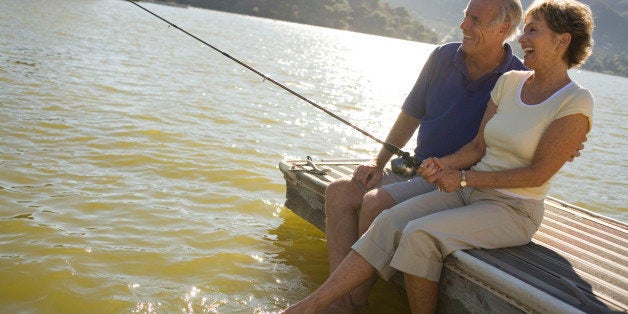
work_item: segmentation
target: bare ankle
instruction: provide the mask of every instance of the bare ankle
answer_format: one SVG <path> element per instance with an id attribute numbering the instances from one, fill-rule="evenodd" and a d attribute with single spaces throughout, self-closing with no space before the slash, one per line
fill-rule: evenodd
<path id="1" fill-rule="evenodd" d="M 337 300 L 337 301 L 327 308 L 325 313 L 332 314 L 350 314 L 357 313 L 357 309 L 356 308 L 351 302 L 350 298 L 347 295 L 347 297 Z"/>
<path id="2" fill-rule="evenodd" d="M 350 294 L 349 296 L 349 300 L 352 306 L 355 307 L 363 307 L 368 306 L 369 302 L 368 301 L 368 294 L 366 297 L 353 295 L 354 294 Z"/>

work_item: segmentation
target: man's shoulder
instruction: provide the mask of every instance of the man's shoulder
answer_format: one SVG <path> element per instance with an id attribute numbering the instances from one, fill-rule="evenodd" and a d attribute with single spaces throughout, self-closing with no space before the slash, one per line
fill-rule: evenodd
<path id="1" fill-rule="evenodd" d="M 457 57 L 462 43 L 447 43 L 435 47 L 429 58 L 428 63 L 431 67 L 435 67 L 439 68 L 451 66 Z"/>
<path id="2" fill-rule="evenodd" d="M 510 54 L 510 63 L 507 64 L 505 70 L 504 68 L 505 71 L 516 70 L 526 71 L 529 70 L 523 63 L 521 59 L 514 54 L 510 45 L 506 43 L 505 45 L 509 54 Z"/>
<path id="3" fill-rule="evenodd" d="M 457 42 L 451 42 L 453 43 L 448 43 L 437 46 L 434 50 L 434 54 L 443 55 L 450 55 L 452 56 L 456 54 L 460 48 L 461 47 L 461 43 Z"/>
<path id="4" fill-rule="evenodd" d="M 516 55 L 513 55 L 510 63 L 507 69 L 508 70 L 513 71 L 511 70 L 520 71 L 525 71 L 529 70 L 523 63 Z"/>

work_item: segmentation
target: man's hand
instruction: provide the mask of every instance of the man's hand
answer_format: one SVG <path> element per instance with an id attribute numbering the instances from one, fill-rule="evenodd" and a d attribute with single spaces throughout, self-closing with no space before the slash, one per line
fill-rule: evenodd
<path id="1" fill-rule="evenodd" d="M 579 147 L 574 153 L 568 160 L 570 162 L 574 161 L 575 159 L 581 155 L 580 152 L 585 146 L 584 147 L 584 142 L 586 142 L 588 138 L 585 136 L 582 142 Z"/>
<path id="2" fill-rule="evenodd" d="M 358 166 L 355 170 L 353 174 L 353 180 L 357 180 L 361 184 L 368 190 L 372 188 L 383 176 L 383 170 L 379 167 L 377 165 L 375 161 L 371 161 L 371 162 L 364 164 Z"/>

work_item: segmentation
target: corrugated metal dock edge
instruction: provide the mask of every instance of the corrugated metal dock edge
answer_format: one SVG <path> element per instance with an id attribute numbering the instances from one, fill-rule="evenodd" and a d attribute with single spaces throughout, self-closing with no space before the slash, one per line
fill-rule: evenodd
<path id="1" fill-rule="evenodd" d="M 625 223 L 602 216 L 553 198 L 545 200 L 546 211 L 542 226 L 528 245 L 494 250 L 471 250 L 454 253 L 446 259 L 441 284 L 439 300 L 439 313 L 605 313 L 609 312 L 626 313 L 628 309 L 628 229 Z M 335 179 L 352 173 L 354 168 L 365 160 L 329 160 L 313 163 L 301 160 L 293 161 L 283 161 L 278 165 L 286 180 L 287 207 L 320 229 L 325 231 L 324 192 L 328 184 Z M 318 168 L 326 173 L 315 173 Z"/>

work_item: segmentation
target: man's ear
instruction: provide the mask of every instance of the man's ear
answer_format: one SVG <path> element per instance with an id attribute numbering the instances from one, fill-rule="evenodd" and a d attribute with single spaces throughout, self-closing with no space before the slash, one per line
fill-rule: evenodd
<path id="1" fill-rule="evenodd" d="M 508 34 L 510 27 L 510 23 L 508 22 L 502 22 L 500 26 L 499 32 L 505 36 L 505 37 L 509 35 Z"/>

